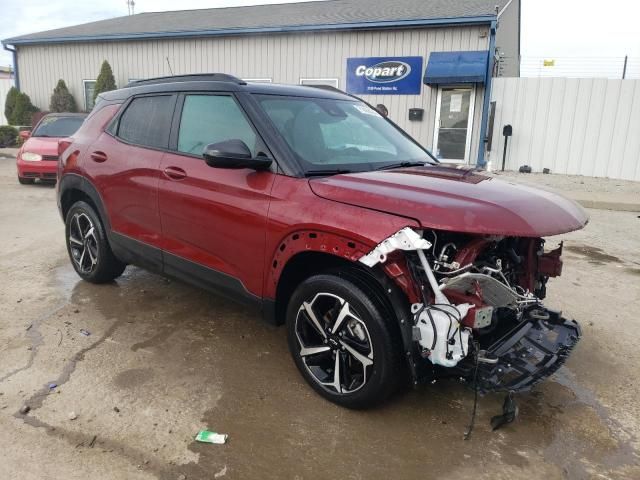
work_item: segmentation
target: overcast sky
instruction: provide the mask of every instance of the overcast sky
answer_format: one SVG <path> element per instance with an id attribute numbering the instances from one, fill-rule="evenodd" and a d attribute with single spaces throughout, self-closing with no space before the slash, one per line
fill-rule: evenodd
<path id="1" fill-rule="evenodd" d="M 591 59 L 595 57 L 614 57 L 621 58 L 627 55 L 637 58 L 640 66 L 640 30 L 638 23 L 640 16 L 640 2 L 633 0 L 522 0 L 522 56 L 527 57 L 586 57 L 592 63 L 603 63 L 603 58 Z M 0 39 L 103 19 L 127 14 L 126 0 L 79 1 L 75 0 L 3 0 Z M 136 0 L 136 12 L 249 5 L 259 3 L 288 3 L 283 0 Z M 0 49 L 0 65 L 11 64 L 11 54 Z"/>

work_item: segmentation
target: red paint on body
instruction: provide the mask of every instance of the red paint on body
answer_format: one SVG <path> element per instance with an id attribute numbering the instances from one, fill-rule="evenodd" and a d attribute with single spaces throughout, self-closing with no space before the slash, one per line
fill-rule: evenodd
<path id="1" fill-rule="evenodd" d="M 426 167 L 411 168 L 340 175 L 312 180 L 312 189 L 321 197 L 345 204 L 396 214 L 417 220 L 423 228 L 427 228 L 473 234 L 489 234 L 526 237 L 537 237 L 561 234 L 583 228 L 589 219 L 583 209 L 573 201 L 551 192 L 475 174 L 473 182 L 465 181 L 464 170 L 451 169 L 453 174 L 445 178 L 440 167 Z M 484 177 L 483 181 L 477 181 L 477 177 Z"/>

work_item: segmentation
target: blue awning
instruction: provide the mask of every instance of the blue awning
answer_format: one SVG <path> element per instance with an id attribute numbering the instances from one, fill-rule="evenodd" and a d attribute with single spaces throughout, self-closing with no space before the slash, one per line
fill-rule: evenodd
<path id="1" fill-rule="evenodd" d="M 488 58 L 488 51 L 458 51 L 456 52 L 433 52 L 430 54 L 424 77 L 424 83 L 429 85 L 436 84 L 484 83 L 486 74 Z"/>

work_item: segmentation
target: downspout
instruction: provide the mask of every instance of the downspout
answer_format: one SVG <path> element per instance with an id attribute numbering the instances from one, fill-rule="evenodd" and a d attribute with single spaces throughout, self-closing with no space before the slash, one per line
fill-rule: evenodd
<path id="1" fill-rule="evenodd" d="M 491 98 L 491 90 L 495 56 L 496 31 L 497 27 L 497 20 L 492 20 L 490 28 L 490 38 L 488 56 L 487 69 L 485 73 L 485 84 L 480 132 L 480 140 L 477 161 L 477 168 L 486 168 L 485 150 L 488 120 L 489 110 Z"/>
<path id="2" fill-rule="evenodd" d="M 17 52 L 14 47 L 13 49 L 8 47 L 8 46 L 3 44 L 4 51 L 5 50 L 11 52 L 13 57 L 14 80 L 14 83 L 17 90 L 20 91 L 20 85 L 18 68 L 17 57 Z"/>

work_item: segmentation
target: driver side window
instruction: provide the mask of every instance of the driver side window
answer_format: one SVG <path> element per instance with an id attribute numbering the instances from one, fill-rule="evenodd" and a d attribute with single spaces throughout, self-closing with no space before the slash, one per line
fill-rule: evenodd
<path id="1" fill-rule="evenodd" d="M 200 155 L 207 145 L 227 140 L 236 139 L 242 140 L 248 147 L 255 158 L 256 150 L 257 136 L 233 97 L 226 95 L 186 95 L 182 111 L 177 146 L 178 151 L 190 154 Z"/>

